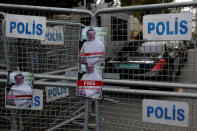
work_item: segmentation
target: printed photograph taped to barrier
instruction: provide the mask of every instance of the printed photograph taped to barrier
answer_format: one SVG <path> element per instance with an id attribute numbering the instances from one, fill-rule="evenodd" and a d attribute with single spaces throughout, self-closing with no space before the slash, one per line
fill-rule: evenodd
<path id="1" fill-rule="evenodd" d="M 79 65 L 78 72 L 77 91 L 77 95 L 79 96 L 83 96 L 88 98 L 97 99 L 102 99 L 102 94 L 103 78 L 102 74 L 104 66 L 105 47 L 104 43 L 105 43 L 106 32 L 107 34 L 106 28 L 102 27 L 86 27 L 82 29 L 82 39 L 80 44 L 79 45 Z"/>
<path id="2" fill-rule="evenodd" d="M 31 109 L 32 107 L 33 89 L 33 81 L 34 79 L 33 74 L 32 74 L 28 72 L 20 72 L 14 71 L 12 72 L 8 72 L 7 87 L 6 85 L 5 92 L 5 106 L 6 108 L 23 109 Z"/>

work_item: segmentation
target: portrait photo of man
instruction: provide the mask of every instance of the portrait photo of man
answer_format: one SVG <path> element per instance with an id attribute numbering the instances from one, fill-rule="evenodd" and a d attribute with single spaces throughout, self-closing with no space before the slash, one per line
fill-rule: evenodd
<path id="1" fill-rule="evenodd" d="M 22 73 L 14 73 L 16 72 L 12 73 L 12 75 L 10 75 L 9 79 L 11 80 L 9 81 L 14 81 L 14 85 L 12 82 L 10 87 L 8 86 L 6 90 L 7 94 L 6 99 L 6 107 L 16 108 L 20 108 L 25 109 L 31 108 L 32 102 L 32 94 L 33 96 L 31 84 L 28 83 L 25 77 Z"/>
<path id="2" fill-rule="evenodd" d="M 102 65 L 104 61 L 105 50 L 105 46 L 103 42 L 104 41 L 102 41 L 96 37 L 96 30 L 93 28 L 89 28 L 86 32 L 87 37 L 87 41 L 83 43 L 83 44 L 80 50 L 79 58 L 81 66 L 82 69 L 84 66 L 83 72 L 80 78 L 78 78 L 78 94 L 89 98 L 98 99 L 100 98 L 102 94 L 101 90 L 103 85 L 102 78 L 102 74 L 98 70 Z"/>

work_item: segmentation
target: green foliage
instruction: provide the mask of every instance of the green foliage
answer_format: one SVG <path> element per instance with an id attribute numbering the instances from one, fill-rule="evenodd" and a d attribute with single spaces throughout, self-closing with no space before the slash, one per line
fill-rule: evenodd
<path id="1" fill-rule="evenodd" d="M 162 2 L 166 3 L 173 2 L 173 0 L 121 0 L 121 6 L 127 6 L 142 5 L 151 4 L 164 3 Z"/>
<path id="2" fill-rule="evenodd" d="M 79 2 L 83 0 L 5 0 L 7 1 L 3 1 L 0 3 L 13 4 L 28 5 L 42 6 L 55 7 L 70 8 L 72 8 L 78 6 Z"/>
<path id="3" fill-rule="evenodd" d="M 79 0 L 57 0 L 59 1 L 55 0 L 49 0 L 47 3 L 49 4 L 45 6 L 56 7 L 71 8 L 78 6 L 79 2 Z"/>

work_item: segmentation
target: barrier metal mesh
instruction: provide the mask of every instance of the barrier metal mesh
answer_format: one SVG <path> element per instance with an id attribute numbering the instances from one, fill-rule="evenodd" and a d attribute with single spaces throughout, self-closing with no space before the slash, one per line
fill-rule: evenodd
<path id="1" fill-rule="evenodd" d="M 197 16 L 196 11 L 196 7 L 179 7 L 175 8 L 155 9 L 142 10 L 126 11 L 117 13 L 100 13 L 102 22 L 104 21 L 101 26 L 105 26 L 109 29 L 108 34 L 106 45 L 106 57 L 105 78 L 118 79 L 135 80 L 163 82 L 185 83 L 190 84 L 196 84 L 196 74 L 197 70 L 195 65 L 196 61 L 196 34 L 197 30 L 196 21 Z M 174 13 L 180 13 L 183 12 L 192 12 L 192 40 L 188 41 L 184 41 L 178 40 L 179 41 L 159 40 L 143 40 L 143 17 L 147 15 L 169 14 Z M 162 65 L 162 67 L 155 66 L 158 64 Z"/>
<path id="2" fill-rule="evenodd" d="M 152 9 L 143 9 L 128 11 L 121 11 L 118 13 L 100 13 L 101 16 L 109 16 L 104 19 L 103 26 L 109 27 L 108 34 L 106 48 L 106 64 L 104 77 L 110 79 L 118 79 L 140 81 L 145 81 L 162 82 L 166 83 L 170 82 L 177 83 L 196 84 L 197 79 L 196 76 L 197 72 L 196 63 L 197 59 L 196 58 L 197 53 L 196 46 L 196 35 L 197 31 L 196 20 L 197 16 L 196 7 L 176 7 L 178 8 Z M 101 131 L 108 131 L 148 131 L 193 131 L 197 129 L 195 120 L 196 118 L 195 111 L 196 113 L 196 100 L 187 98 L 176 98 L 140 95 L 132 95 L 125 93 L 118 93 L 104 92 L 104 101 L 100 102 L 101 120 Z M 192 31 L 193 33 L 191 41 L 149 41 L 149 45 L 148 49 L 143 45 L 146 41 L 144 41 L 142 32 L 143 30 L 143 16 L 149 15 L 176 13 L 184 12 L 192 12 Z M 142 99 L 150 99 L 163 100 L 187 102 L 189 105 L 189 126 L 187 127 L 172 126 L 163 124 L 158 124 L 143 122 L 142 111 Z M 154 68 L 149 60 L 158 57 L 166 60 L 166 69 L 161 70 L 161 74 L 156 74 L 153 78 L 151 72 Z M 138 89 L 145 89 L 162 90 L 167 91 L 171 89 L 163 88 L 161 82 L 161 88 L 154 87 L 154 82 L 151 88 L 146 87 L 132 86 L 125 87 L 131 89 L 135 88 Z M 167 53 L 169 55 L 164 55 L 160 53 L 161 49 L 156 47 L 158 46 L 154 43 L 167 43 L 163 49 L 169 48 L 163 53 Z M 196 93 L 196 91 L 189 89 L 179 90 L 180 91 Z M 170 52 L 174 54 L 174 57 L 170 56 Z M 120 89 L 124 87 L 119 87 Z M 147 54 L 144 52 L 147 51 Z"/>
<path id="3" fill-rule="evenodd" d="M 197 104 L 195 99 L 179 98 L 160 97 L 158 96 L 138 95 L 134 95 L 118 93 L 111 93 L 109 92 L 104 94 L 105 98 L 105 101 L 100 102 L 100 108 L 101 126 L 101 130 L 104 131 L 120 131 L 118 130 L 125 131 L 131 131 L 129 130 L 136 131 L 178 131 L 176 130 L 185 131 L 194 131 L 197 129 L 196 124 L 196 118 L 197 118 L 195 114 L 196 112 L 196 106 Z M 142 100 L 144 99 L 161 100 L 176 101 L 187 102 L 189 105 L 189 122 L 188 127 L 184 127 L 168 125 L 156 123 L 145 122 L 143 121 L 142 110 Z"/>
<path id="4" fill-rule="evenodd" d="M 80 17 L 87 17 L 86 15 L 80 14 L 67 14 L 57 13 L 46 11 L 40 11 L 17 9 L 0 9 L 0 12 L 7 14 L 27 15 L 32 16 L 43 16 L 47 18 L 47 27 L 62 26 L 64 34 L 64 45 L 43 45 L 40 40 L 25 39 L 19 38 L 11 38 L 3 37 L 3 29 L 5 26 L 3 22 L 3 18 L 1 15 L 1 23 L 2 25 L 0 29 L 0 47 L 1 45 L 0 52 L 1 70 L 6 71 L 10 70 L 15 71 L 19 70 L 23 72 L 28 72 L 40 74 L 53 74 L 66 76 L 66 70 L 69 70 L 70 68 L 77 67 L 78 53 L 78 45 L 80 38 L 81 29 L 83 25 L 80 22 Z M 9 109 L 5 108 L 5 84 L 1 84 L 0 95 L 1 93 L 0 120 L 0 130 L 18 130 L 22 131 L 31 130 L 33 131 L 38 130 L 42 131 L 43 130 L 79 130 L 83 129 L 83 121 L 84 103 L 83 98 L 76 97 L 74 88 L 68 89 L 69 95 L 50 102 L 46 102 L 47 96 L 47 90 L 45 89 L 50 87 L 48 86 L 40 86 L 34 85 L 34 89 L 43 89 L 43 110 L 31 110 Z M 56 80 L 36 79 L 36 81 L 45 82 L 49 81 L 52 82 L 61 82 Z M 3 75 L 2 78 L 7 79 Z M 61 123 L 65 123 L 62 126 Z M 58 89 L 61 91 L 61 88 Z"/>
<path id="5" fill-rule="evenodd" d="M 115 13 L 107 13 L 99 15 L 97 20 L 98 26 L 103 26 L 107 27 L 108 33 L 106 44 L 106 65 L 104 73 L 104 78 L 133 80 L 152 81 L 151 77 L 139 76 L 148 70 L 153 68 L 150 63 L 140 67 L 137 62 L 133 65 L 128 65 L 127 61 L 138 61 L 132 58 L 137 58 L 137 48 L 145 42 L 142 38 L 142 20 L 143 16 L 151 14 L 159 14 L 178 13 L 184 9 L 193 12 L 193 24 L 192 28 L 194 33 L 193 39 L 184 43 L 179 40 L 178 45 L 174 40 L 173 45 L 168 45 L 169 47 L 167 53 L 172 52 L 177 55 L 175 58 L 179 63 L 170 62 L 169 57 L 164 56 L 167 62 L 166 70 L 163 70 L 162 74 L 156 76 L 155 81 L 182 83 L 196 84 L 196 76 L 197 70 L 195 65 L 196 63 L 196 39 L 195 35 L 197 30 L 196 23 L 196 7 L 176 7 L 178 8 L 159 9 L 147 10 L 147 9 L 123 12 Z M 17 70 L 30 72 L 40 74 L 53 74 L 71 76 L 69 75 L 76 76 L 74 72 L 69 73 L 69 69 L 77 66 L 78 42 L 79 44 L 81 26 L 74 23 L 81 23 L 85 25 L 90 25 L 90 17 L 86 15 L 79 15 L 74 13 L 70 14 L 66 14 L 43 11 L 36 11 L 20 9 L 8 9 L 4 8 L 0 10 L 3 13 L 37 16 L 45 16 L 47 19 L 47 26 L 60 25 L 64 26 L 64 45 L 41 45 L 39 40 L 35 40 L 12 38 L 4 38 L 2 34 L 2 25 L 0 32 L 1 39 L 0 40 L 0 64 L 0 69 L 4 71 L 7 70 Z M 161 97 L 138 95 L 132 95 L 121 93 L 104 92 L 104 99 L 100 103 L 101 130 L 112 131 L 118 130 L 125 131 L 131 130 L 138 131 L 178 131 L 192 131 L 196 130 L 196 103 L 195 99 L 184 98 L 186 99 L 179 98 Z M 44 90 L 43 99 L 43 110 L 39 111 L 31 110 L 18 110 L 8 109 L 4 107 L 5 102 L 5 84 L 1 84 L 0 95 L 1 93 L 0 106 L 0 129 L 3 130 L 51 130 L 82 130 L 83 128 L 84 99 L 80 97 L 75 97 L 75 89 L 69 89 L 69 96 L 50 102 L 46 102 L 46 93 Z M 189 127 L 185 128 L 183 127 L 171 126 L 160 124 L 146 123 L 142 121 L 142 99 L 155 99 L 187 102 L 190 106 L 189 119 Z M 36 79 L 36 81 L 51 82 L 60 82 L 53 79 L 48 80 L 44 79 Z M 46 87 L 35 85 L 34 89 L 43 89 Z M 148 56 L 142 55 L 141 58 L 146 59 L 144 58 L 157 57 L 155 56 Z M 141 70 L 129 70 L 124 68 L 140 68 Z M 116 61 L 122 61 L 122 65 L 117 65 Z M 186 46 L 179 47 L 179 41 L 181 45 L 186 44 Z M 134 78 L 134 74 L 138 74 L 138 78 Z M 186 90 L 189 92 L 195 92 L 192 90 Z M 70 81 L 60 81 L 63 82 L 67 83 Z M 62 22 L 72 22 L 63 24 Z M 151 41 L 151 45 L 153 45 L 154 41 Z M 56 22 L 60 22 L 62 24 L 54 23 Z M 134 86 L 126 88 L 135 88 Z M 2 22 L 3 18 L 4 17 L 0 17 Z M 143 88 L 147 87 L 139 87 Z"/>

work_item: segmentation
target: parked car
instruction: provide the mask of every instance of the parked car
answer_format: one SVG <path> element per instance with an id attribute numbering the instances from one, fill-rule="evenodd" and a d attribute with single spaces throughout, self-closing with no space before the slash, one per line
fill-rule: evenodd
<path id="1" fill-rule="evenodd" d="M 181 65 L 184 66 L 184 64 L 187 60 L 188 52 L 187 48 L 187 44 L 186 41 L 174 41 L 175 45 L 176 52 L 177 50 L 180 54 L 181 61 Z"/>
<path id="2" fill-rule="evenodd" d="M 187 47 L 188 49 L 192 49 L 196 47 L 196 39 L 191 39 L 193 40 L 187 41 Z"/>
<path id="3" fill-rule="evenodd" d="M 177 74 L 179 74 L 181 66 L 180 67 L 181 63 L 180 52 L 174 47 L 176 46 L 175 42 L 171 41 L 163 41 L 151 42 L 147 41 L 142 43 L 138 42 L 130 42 L 127 47 L 123 47 L 119 52 L 117 58 L 108 58 L 106 61 L 105 66 L 105 70 L 104 72 L 108 74 L 108 79 L 111 73 L 112 78 L 113 77 L 118 75 L 120 79 L 130 79 L 145 80 L 149 80 L 164 81 L 169 80 L 174 81 L 175 78 Z"/>

